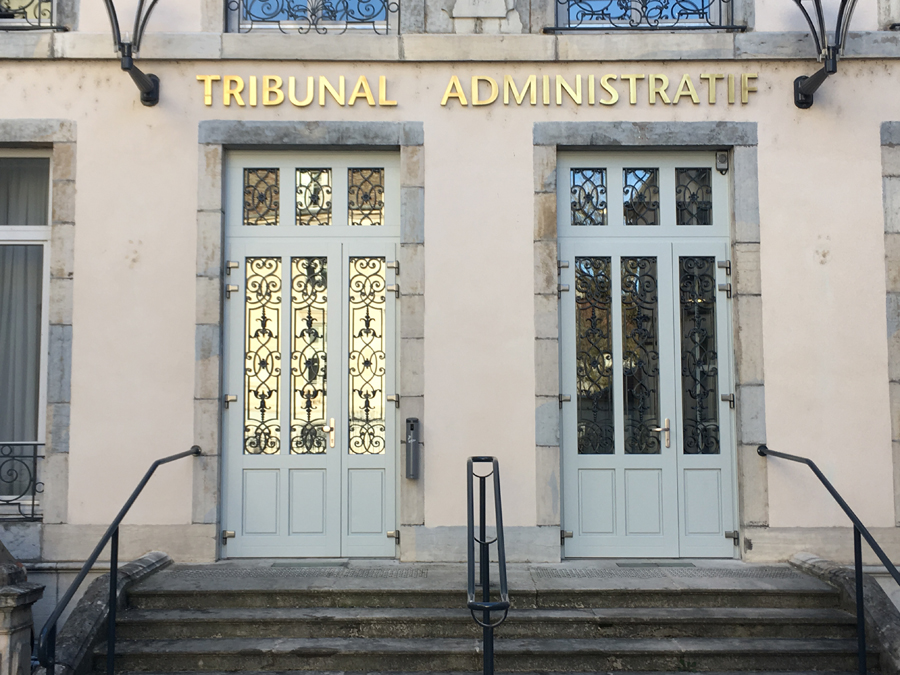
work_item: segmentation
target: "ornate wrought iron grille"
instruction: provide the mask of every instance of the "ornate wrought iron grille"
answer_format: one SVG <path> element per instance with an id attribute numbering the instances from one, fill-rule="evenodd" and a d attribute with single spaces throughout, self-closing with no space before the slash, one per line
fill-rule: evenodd
<path id="1" fill-rule="evenodd" d="M 244 194 L 243 225 L 248 226 L 277 226 L 279 222 L 279 198 L 280 182 L 279 169 L 275 168 L 267 169 L 260 169 L 246 168 L 244 172 Z"/>
<path id="2" fill-rule="evenodd" d="M 53 0 L 0 0 L 0 31 L 10 26 L 19 26 L 26 28 L 53 28 Z"/>
<path id="3" fill-rule="evenodd" d="M 244 454 L 277 454 L 280 450 L 280 408 L 281 342 L 280 333 L 282 273 L 281 257 L 246 258 L 245 353 L 245 399 Z"/>
<path id="4" fill-rule="evenodd" d="M 385 358 L 386 268 L 385 259 L 380 257 L 350 257 L 349 262 L 349 407 L 350 411 L 349 428 L 349 453 L 354 454 L 381 454 L 385 452 Z"/>
<path id="5" fill-rule="evenodd" d="M 716 298 L 715 259 L 711 257 L 679 257 L 681 323 L 681 356 L 684 454 L 720 454 L 719 443 L 716 332 Z"/>
<path id="6" fill-rule="evenodd" d="M 658 306 L 657 258 L 621 258 L 623 345 L 624 409 L 625 454 L 658 454 L 661 448 L 659 435 L 650 429 L 659 426 L 659 387 Z"/>
<path id="7" fill-rule="evenodd" d="M 623 172 L 623 180 L 624 216 L 626 225 L 653 226 L 660 224 L 659 211 L 659 194 L 658 169 L 625 168 Z"/>
<path id="8" fill-rule="evenodd" d="M 741 29 L 745 27 L 731 25 L 732 5 L 731 0 L 558 0 L 559 10 L 557 17 L 557 27 L 564 29 L 632 30 L 663 29 L 707 29 L 724 28 Z"/>
<path id="9" fill-rule="evenodd" d="M 378 34 L 388 34 L 393 29 L 396 33 L 396 23 L 399 10 L 399 2 L 390 0 L 228 0 L 227 6 L 230 16 L 230 29 L 239 32 L 248 32 L 258 28 L 273 27 L 284 33 L 292 32 L 326 34 L 342 34 L 350 30 L 368 30 Z"/>
<path id="10" fill-rule="evenodd" d="M 606 169 L 571 169 L 571 186 L 570 190 L 571 198 L 572 226 L 603 226 L 607 224 L 607 196 Z"/>
<path id="11" fill-rule="evenodd" d="M 44 458 L 39 455 L 39 449 L 43 448 L 45 444 L 29 442 L 0 442 L 0 521 L 36 521 L 41 519 L 39 495 L 43 493 L 44 484 L 39 481 L 38 461 Z"/>
<path id="12" fill-rule="evenodd" d="M 327 257 L 314 258 L 292 258 L 292 301 L 291 390 L 292 394 L 291 411 L 291 454 L 320 454 L 326 452 L 326 435 L 321 428 L 326 424 L 327 386 Z"/>
<path id="13" fill-rule="evenodd" d="M 712 225 L 712 198 L 711 171 L 707 168 L 676 168 L 676 221 L 678 225 Z"/>
<path id="14" fill-rule="evenodd" d="M 612 310 L 611 257 L 580 258 L 576 256 L 575 267 L 576 339 L 576 366 L 578 454 L 614 454 L 614 443 Z"/>
<path id="15" fill-rule="evenodd" d="M 332 209 L 332 176 L 331 169 L 296 169 L 296 224 L 306 226 L 331 225 Z"/>
<path id="16" fill-rule="evenodd" d="M 382 226 L 384 221 L 384 169 L 378 168 L 362 168 L 358 169 L 352 168 L 348 170 L 348 204 L 349 226 Z"/>

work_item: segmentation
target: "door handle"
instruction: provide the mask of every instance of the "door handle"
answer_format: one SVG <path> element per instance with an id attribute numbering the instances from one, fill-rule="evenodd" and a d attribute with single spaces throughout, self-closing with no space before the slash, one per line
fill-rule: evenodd
<path id="1" fill-rule="evenodd" d="M 335 422 L 334 418 L 331 418 L 328 425 L 324 425 L 322 428 L 322 431 L 329 434 L 329 446 L 334 449 L 335 445 Z"/>
<path id="2" fill-rule="evenodd" d="M 665 426 L 663 427 L 651 428 L 651 431 L 656 432 L 664 432 L 664 437 L 665 447 L 668 448 L 670 447 L 670 419 L 665 417 Z"/>

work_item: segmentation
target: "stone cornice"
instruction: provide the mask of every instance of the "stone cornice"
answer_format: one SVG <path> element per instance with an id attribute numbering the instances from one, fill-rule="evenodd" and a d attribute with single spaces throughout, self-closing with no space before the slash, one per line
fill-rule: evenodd
<path id="1" fill-rule="evenodd" d="M 535 34 L 496 35 L 414 34 L 398 36 L 358 35 L 287 35 L 272 33 L 154 33 L 145 38 L 140 60 L 172 61 L 181 60 L 230 61 L 234 60 L 396 62 L 618 62 L 631 61 L 812 60 L 815 51 L 809 34 L 797 32 L 683 32 L 617 32 L 549 35 Z M 117 60 L 108 34 L 100 33 L 30 31 L 22 33 L 6 32 L 0 38 L 0 59 L 29 60 Z M 900 32 L 874 31 L 850 34 L 845 59 L 900 59 Z"/>

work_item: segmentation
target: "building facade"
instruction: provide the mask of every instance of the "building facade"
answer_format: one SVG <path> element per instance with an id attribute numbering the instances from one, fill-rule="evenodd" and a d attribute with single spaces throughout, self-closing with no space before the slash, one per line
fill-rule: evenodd
<path id="1" fill-rule="evenodd" d="M 756 455 L 757 445 L 814 458 L 890 553 L 900 553 L 900 318 L 900 32 L 897 0 L 872 0 L 855 8 L 845 56 L 805 110 L 794 106 L 794 79 L 820 68 L 806 22 L 796 4 L 772 0 L 616 4 L 605 0 L 409 0 L 308 5 L 216 0 L 161 3 L 150 17 L 136 64 L 160 79 L 159 105 L 145 107 L 115 52 L 103 3 L 0 1 L 0 426 L 6 463 L 1 540 L 19 557 L 46 571 L 84 560 L 152 460 L 199 445 L 204 455 L 162 467 L 122 528 L 123 558 L 161 549 L 180 562 L 249 557 L 382 557 L 413 561 L 461 560 L 465 556 L 466 457 L 492 454 L 500 460 L 510 560 L 551 562 L 570 557 L 713 557 L 772 562 L 803 550 L 849 560 L 852 530 L 809 471 Z M 419 468 L 407 477 L 407 447 L 419 433 Z M 117 7 L 130 24 L 134 2 Z"/>

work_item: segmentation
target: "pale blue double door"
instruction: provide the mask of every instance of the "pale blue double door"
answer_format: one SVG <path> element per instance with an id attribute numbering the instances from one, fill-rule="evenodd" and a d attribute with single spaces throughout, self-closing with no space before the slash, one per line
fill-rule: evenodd
<path id="1" fill-rule="evenodd" d="M 734 433 L 728 190 L 725 178 L 716 172 L 714 153 L 563 155 L 559 171 L 560 349 L 561 394 L 571 398 L 561 404 L 561 435 L 563 474 L 563 528 L 572 534 L 564 540 L 566 557 L 732 557 L 737 553 L 730 534 L 735 528 Z"/>
<path id="2" fill-rule="evenodd" d="M 387 534 L 396 528 L 396 234 L 397 206 L 393 197 L 398 181 L 392 155 L 233 154 L 229 158 L 227 182 L 232 210 L 226 213 L 226 281 L 223 392 L 223 557 L 394 557 L 397 542 Z M 366 199 L 357 198 L 362 188 L 370 192 Z"/>

